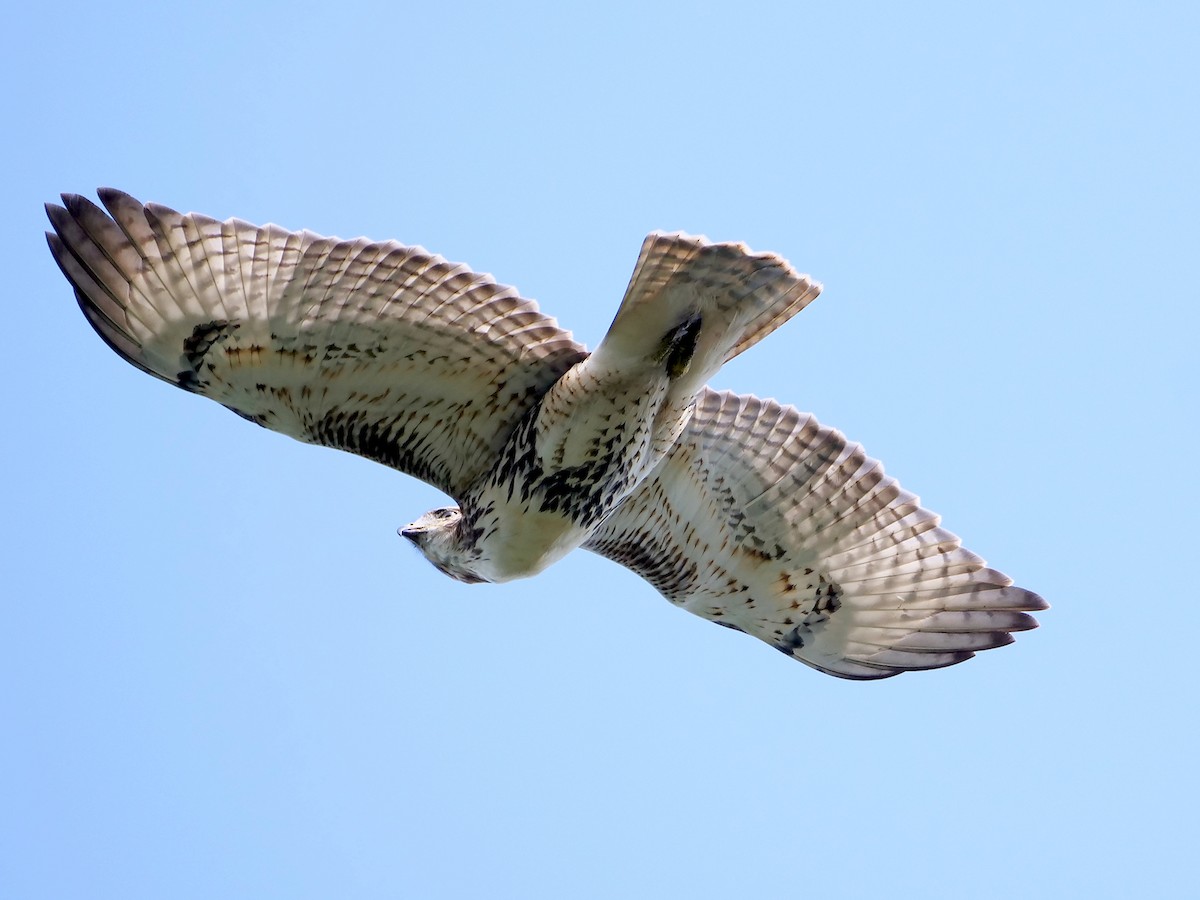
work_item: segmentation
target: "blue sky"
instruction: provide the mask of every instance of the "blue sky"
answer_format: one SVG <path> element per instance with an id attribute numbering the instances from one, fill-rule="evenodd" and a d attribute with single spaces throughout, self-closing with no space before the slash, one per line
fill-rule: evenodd
<path id="1" fill-rule="evenodd" d="M 1195 701 L 1197 438 L 1197 10 L 1189 3 L 562 5 L 210 3 L 192 8 L 68 2 L 10 13 L 2 46 L 5 193 L 0 246 L 9 283 L 0 399 L 6 412 L 0 702 L 0 893 L 13 897 L 717 897 L 789 894 L 836 897 L 1180 896 L 1194 890 L 1198 739 Z M 441 499 L 431 488 L 362 460 L 274 436 L 125 366 L 89 330 L 44 246 L 42 202 L 102 185 L 216 216 L 418 243 L 516 285 L 591 345 L 604 333 L 648 229 L 681 229 L 779 252 L 826 284 L 826 294 L 782 330 L 725 369 L 714 384 L 792 402 L 861 442 L 974 550 L 1052 603 L 1040 630 L 958 667 L 866 685 L 822 677 L 762 645 L 675 610 L 632 574 L 580 552 L 533 581 L 469 588 L 438 576 L 394 531 Z"/>

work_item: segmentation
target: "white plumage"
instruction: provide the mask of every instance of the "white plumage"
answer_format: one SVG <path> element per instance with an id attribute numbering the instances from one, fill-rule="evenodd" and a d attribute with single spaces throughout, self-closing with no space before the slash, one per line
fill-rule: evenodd
<path id="1" fill-rule="evenodd" d="M 533 574 L 582 545 L 636 571 L 677 606 L 754 636 L 824 672 L 866 680 L 953 664 L 1037 625 L 1029 613 L 1046 603 L 983 564 L 856 444 L 791 407 L 704 387 L 718 368 L 801 310 L 821 289 L 777 256 L 682 235 L 655 234 L 646 239 L 625 298 L 606 337 L 591 355 L 531 302 L 486 276 L 397 242 L 346 241 L 178 212 L 102 188 L 104 210 L 73 194 L 46 208 L 54 228 L 49 245 L 94 329 L 125 359 L 152 375 L 216 400 L 249 420 L 304 441 L 349 450 L 420 478 L 454 497 L 459 505 L 432 511 L 402 530 L 442 572 L 464 581 L 499 581 Z"/>

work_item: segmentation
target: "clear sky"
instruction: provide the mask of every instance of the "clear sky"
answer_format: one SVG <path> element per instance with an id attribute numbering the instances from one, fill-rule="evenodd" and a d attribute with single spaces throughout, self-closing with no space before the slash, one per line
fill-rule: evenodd
<path id="1" fill-rule="evenodd" d="M 0 638 L 0 896 L 16 898 L 413 897 L 1178 897 L 1197 889 L 1196 491 L 1199 7 L 1191 3 L 421 4 L 60 2 L 10 10 L 0 39 L 5 353 L 1 357 L 4 594 Z M 442 578 L 394 533 L 441 498 L 433 489 L 376 465 L 270 434 L 126 366 L 89 330 L 44 245 L 42 202 L 101 184 L 187 211 L 417 243 L 516 285 L 591 345 L 609 324 L 645 231 L 676 228 L 779 252 L 827 285 L 818 302 L 721 373 L 714 384 L 793 402 L 862 442 L 979 554 L 1052 602 L 1041 629 L 958 667 L 864 685 L 824 677 L 758 643 L 676 610 L 632 574 L 581 551 L 533 581 L 470 588 Z"/>

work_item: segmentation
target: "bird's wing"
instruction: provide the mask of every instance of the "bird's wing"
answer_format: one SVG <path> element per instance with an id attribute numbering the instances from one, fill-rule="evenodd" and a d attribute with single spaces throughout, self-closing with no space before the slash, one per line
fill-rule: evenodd
<path id="1" fill-rule="evenodd" d="M 142 370 L 220 403 L 256 423 L 298 439 L 357 453 L 418 477 L 455 497 L 490 465 L 519 418 L 556 379 L 587 354 L 581 346 L 514 289 L 426 251 L 392 241 L 344 240 L 234 220 L 222 221 L 139 202 L 117 190 L 98 191 L 108 213 L 80 196 L 65 195 L 64 206 L 46 206 L 54 231 L 46 237 L 89 322 L 117 353 Z"/>
<path id="2" fill-rule="evenodd" d="M 975 651 L 1011 643 L 1011 633 L 1037 627 L 1029 611 L 1047 608 L 1040 596 L 1019 588 L 972 553 L 928 511 L 857 444 L 792 407 L 754 397 L 706 390 L 699 396 L 694 417 L 672 453 L 647 480 L 594 531 L 584 546 L 636 571 L 675 604 L 701 616 L 752 635 L 822 671 L 850 679 L 879 679 L 906 671 L 941 667 L 969 659 Z"/>

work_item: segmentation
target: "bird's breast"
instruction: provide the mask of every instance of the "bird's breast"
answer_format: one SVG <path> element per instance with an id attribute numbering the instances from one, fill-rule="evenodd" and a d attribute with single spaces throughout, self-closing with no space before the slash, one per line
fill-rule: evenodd
<path id="1" fill-rule="evenodd" d="M 493 582 L 504 582 L 537 574 L 583 543 L 591 530 L 578 525 L 571 517 L 560 511 L 545 511 L 525 503 L 510 502 L 498 498 L 481 513 L 478 521 L 479 537 L 475 545 L 479 555 L 474 567 L 478 573 Z"/>

